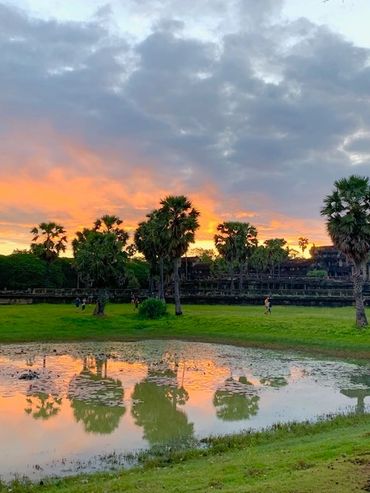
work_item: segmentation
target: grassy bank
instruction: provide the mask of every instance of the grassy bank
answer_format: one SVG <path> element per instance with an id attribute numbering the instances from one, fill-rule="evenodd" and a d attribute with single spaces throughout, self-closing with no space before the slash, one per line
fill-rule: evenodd
<path id="1" fill-rule="evenodd" d="M 93 306 L 88 306 L 85 312 L 78 311 L 72 305 L 44 305 L 0 306 L 0 343 L 43 341 L 109 340 L 114 341 L 155 338 L 174 338 L 194 340 L 222 342 L 241 345 L 275 348 L 285 348 L 320 352 L 336 356 L 366 358 L 370 358 L 370 330 L 358 330 L 354 324 L 354 309 L 350 307 L 338 308 L 294 307 L 274 307 L 272 316 L 263 315 L 263 307 L 255 306 L 211 306 L 193 305 L 184 307 L 184 314 L 181 318 L 173 315 L 173 307 L 169 307 L 170 315 L 159 320 L 152 321 L 139 319 L 131 305 L 108 305 L 106 318 L 99 319 L 92 316 Z"/>
<path id="2" fill-rule="evenodd" d="M 12 493 L 75 493 L 132 492 L 155 493 L 165 491 L 169 493 L 188 493 L 220 491 L 227 493 L 250 492 L 299 493 L 342 493 L 370 491 L 370 415 L 339 417 L 313 425 L 309 424 L 283 425 L 269 431 L 222 438 L 211 440 L 209 451 L 188 451 L 168 454 L 147 462 L 142 469 L 137 468 L 117 473 L 107 473 L 47 482 L 41 486 L 15 484 L 11 486 Z M 0 493 L 10 491 L 8 486 L 0 487 Z"/>

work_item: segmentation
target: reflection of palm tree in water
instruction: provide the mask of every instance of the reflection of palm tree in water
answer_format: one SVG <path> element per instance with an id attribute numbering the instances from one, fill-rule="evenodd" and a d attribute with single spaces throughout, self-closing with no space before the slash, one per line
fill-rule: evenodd
<path id="1" fill-rule="evenodd" d="M 260 397 L 255 392 L 252 384 L 242 377 L 238 381 L 230 377 L 225 381 L 224 385 L 215 392 L 213 400 L 213 404 L 216 409 L 216 413 L 217 417 L 225 421 L 236 421 L 246 419 L 257 414 L 259 408 L 258 404 Z"/>
<path id="2" fill-rule="evenodd" d="M 123 403 L 124 391 L 121 381 L 112 379 L 107 376 L 107 359 L 95 358 L 92 360 L 85 357 L 83 368 L 80 374 L 74 377 L 69 384 L 68 397 L 71 401 L 71 406 L 74 411 L 74 416 L 77 422 L 82 421 L 86 432 L 102 434 L 111 434 L 118 426 L 120 421 L 126 410 Z M 94 374 L 93 368 L 97 371 Z"/>
<path id="3" fill-rule="evenodd" d="M 342 389 L 341 392 L 344 395 L 350 398 L 357 398 L 356 410 L 356 414 L 357 413 L 361 414 L 365 412 L 365 398 L 370 396 L 370 374 L 365 374 L 363 375 L 356 375 L 351 377 L 351 382 L 356 385 L 362 385 L 368 387 L 366 388 Z"/>
<path id="4" fill-rule="evenodd" d="M 26 399 L 27 406 L 24 411 L 35 419 L 47 420 L 59 414 L 62 402 L 62 398 L 58 397 L 59 393 L 56 386 L 52 385 L 53 389 L 50 393 L 42 391 L 36 392 L 32 390 L 32 384 L 28 391 Z M 33 354 L 26 359 L 26 366 L 33 366 L 36 361 L 36 357 Z M 46 367 L 46 355 L 43 355 L 42 364 L 44 370 Z"/>
<path id="5" fill-rule="evenodd" d="M 38 392 L 33 394 L 28 395 L 26 399 L 27 405 L 25 412 L 30 415 L 35 419 L 47 420 L 52 417 L 57 415 L 59 412 L 61 407 L 62 399 L 54 397 L 48 393 L 42 392 Z"/>
<path id="6" fill-rule="evenodd" d="M 136 384 L 132 396 L 133 403 L 132 408 L 132 415 L 137 425 L 143 427 L 144 431 L 144 438 L 148 440 L 151 445 L 185 442 L 193 437 L 193 424 L 188 422 L 187 415 L 181 410 L 177 409 L 177 405 L 184 405 L 190 397 L 184 387 L 178 387 L 177 380 L 177 372 L 169 367 L 165 364 L 159 365 L 153 364 L 148 370 L 148 376 L 141 382 Z"/>

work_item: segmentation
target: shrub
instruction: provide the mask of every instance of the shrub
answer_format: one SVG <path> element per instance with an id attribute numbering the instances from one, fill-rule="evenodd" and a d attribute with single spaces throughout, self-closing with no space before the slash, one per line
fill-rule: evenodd
<path id="1" fill-rule="evenodd" d="M 307 277 L 316 278 L 326 278 L 328 277 L 328 273 L 326 270 L 322 269 L 316 269 L 312 270 L 307 273 Z"/>
<path id="2" fill-rule="evenodd" d="M 139 306 L 139 315 L 143 317 L 143 318 L 154 319 L 160 318 L 166 314 L 167 310 L 166 304 L 161 300 L 153 298 L 149 298 L 143 302 Z"/>

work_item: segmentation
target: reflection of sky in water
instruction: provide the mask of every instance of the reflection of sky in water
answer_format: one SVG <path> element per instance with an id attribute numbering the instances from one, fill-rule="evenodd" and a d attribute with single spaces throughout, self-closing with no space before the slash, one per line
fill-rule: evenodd
<path id="1" fill-rule="evenodd" d="M 183 441 L 212 434 L 229 433 L 248 428 L 261 428 L 279 421 L 300 420 L 347 409 L 352 406 L 362 413 L 370 401 L 370 368 L 341 362 L 313 359 L 295 354 L 208 344 L 158 341 L 148 341 L 139 343 L 99 343 L 7 346 L 0 349 L 0 474 L 6 478 L 14 472 L 34 477 L 50 474 L 67 474 L 76 471 L 76 461 L 82 461 L 86 470 L 102 467 L 100 462 L 85 463 L 93 457 L 113 452 L 126 453 L 145 447 Z M 27 370 L 37 371 L 41 378 L 29 381 L 18 379 Z"/>

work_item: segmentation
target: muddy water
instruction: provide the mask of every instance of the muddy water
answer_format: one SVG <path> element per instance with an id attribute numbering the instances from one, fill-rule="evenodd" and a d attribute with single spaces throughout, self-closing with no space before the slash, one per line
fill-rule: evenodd
<path id="1" fill-rule="evenodd" d="M 170 341 L 146 341 L 131 343 L 108 343 L 51 344 L 5 346 L 0 349 L 0 477 L 7 480 L 17 475 L 37 479 L 50 475 L 66 475 L 78 472 L 108 469 L 126 461 L 124 455 L 151 446 L 190 442 L 195 439 L 212 434 L 225 434 L 249 428 L 258 429 L 274 423 L 315 418 L 319 415 L 353 409 L 362 412 L 370 405 L 370 368 L 342 362 L 320 360 L 285 352 L 240 348 L 228 346 Z"/>

